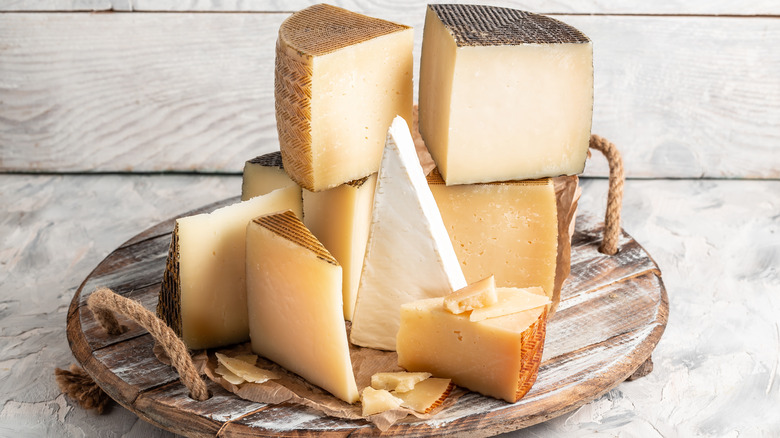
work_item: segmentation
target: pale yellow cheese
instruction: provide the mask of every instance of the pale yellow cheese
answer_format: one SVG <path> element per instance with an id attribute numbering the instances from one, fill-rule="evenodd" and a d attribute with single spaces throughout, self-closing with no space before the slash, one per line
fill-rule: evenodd
<path id="1" fill-rule="evenodd" d="M 395 392 L 394 395 L 402 400 L 401 406 L 408 408 L 421 413 L 428 413 L 432 410 L 440 405 L 452 391 L 453 386 L 450 379 L 440 378 L 429 378 L 415 385 L 414 388 L 406 392 Z"/>
<path id="2" fill-rule="evenodd" d="M 411 124 L 413 63 L 412 58 L 413 32 L 410 27 L 362 15 L 329 5 L 318 4 L 294 13 L 282 23 L 277 41 L 275 72 L 275 95 L 277 126 L 284 166 L 291 178 L 301 186 L 312 191 L 319 191 L 370 175 L 378 170 L 387 129 L 395 116 L 399 115 Z"/>
<path id="3" fill-rule="evenodd" d="M 220 353 L 215 353 L 219 364 L 222 366 L 235 376 L 252 383 L 262 383 L 271 379 L 278 379 L 279 375 L 269 370 L 265 370 L 257 367 L 253 364 L 238 358 L 232 358 Z"/>
<path id="4" fill-rule="evenodd" d="M 249 200 L 218 209 L 209 214 L 201 214 L 177 219 L 173 233 L 157 309 L 158 316 L 171 327 L 190 349 L 212 348 L 242 342 L 249 340 L 245 271 L 246 228 L 252 218 L 275 211 L 290 209 L 301 216 L 301 198 L 297 187 L 289 186 Z"/>
<path id="5" fill-rule="evenodd" d="M 253 197 L 266 194 L 279 188 L 287 187 L 292 185 L 297 186 L 297 184 L 288 176 L 283 167 L 281 153 L 278 151 L 262 155 L 250 160 L 246 161 L 243 172 L 242 185 L 242 200 L 247 200 Z"/>
<path id="6" fill-rule="evenodd" d="M 369 386 L 369 387 L 364 388 L 361 394 L 362 412 L 363 417 L 381 413 L 389 410 L 397 408 L 401 405 L 402 401 L 401 399 L 396 397 L 386 390 L 382 389 L 375 389 Z"/>
<path id="7" fill-rule="evenodd" d="M 367 177 L 333 188 L 318 192 L 303 190 L 303 202 L 304 224 L 336 259 L 342 267 L 343 275 L 343 311 L 345 320 L 352 320 L 369 230 L 376 177 L 376 173 Z"/>
<path id="8" fill-rule="evenodd" d="M 474 309 L 469 316 L 470 321 L 474 322 L 513 314 L 539 307 L 549 305 L 551 301 L 544 293 L 543 289 L 539 287 L 531 288 L 499 288 L 496 290 L 497 296 L 497 300 L 494 304 L 480 308 Z"/>
<path id="9" fill-rule="evenodd" d="M 224 366 L 226 365 L 219 363 L 215 370 L 216 373 L 222 376 L 222 378 L 235 385 L 239 385 L 246 382 L 245 379 L 237 375 Z"/>
<path id="10" fill-rule="evenodd" d="M 592 46 L 589 39 L 573 27 L 551 18 L 512 9 L 474 5 L 429 5 L 426 16 L 420 70 L 419 103 L 420 133 L 448 185 L 521 179 L 531 179 L 581 173 L 586 159 L 591 127 L 593 100 L 593 77 Z"/>
<path id="11" fill-rule="evenodd" d="M 467 282 L 472 283 L 491 275 L 495 276 L 496 287 L 528 287 L 541 286 L 547 296 L 552 297 L 557 263 L 558 227 L 556 196 L 552 179 L 446 186 L 436 169 L 428 175 L 428 182 L 439 209 Z"/>
<path id="12" fill-rule="evenodd" d="M 247 256 L 246 261 L 249 326 L 252 350 L 302 377 L 348 403 L 357 401 L 359 396 L 351 363 L 342 306 L 342 272 L 339 264 L 291 211 L 257 217 L 248 225 L 246 233 Z"/>
<path id="13" fill-rule="evenodd" d="M 443 305 L 445 309 L 454 314 L 460 314 L 472 310 L 495 304 L 497 299 L 494 275 L 490 276 L 469 285 L 444 297 Z"/>
<path id="14" fill-rule="evenodd" d="M 408 371 L 429 372 L 437 377 L 450 378 L 456 384 L 480 393 L 513 402 L 523 396 L 535 381 L 543 350 L 546 316 L 545 307 L 539 307 L 522 312 L 472 323 L 465 314 L 455 315 L 443 309 L 443 298 L 432 298 L 405 304 L 401 307 L 401 321 L 397 339 L 398 364 Z"/>
<path id="15" fill-rule="evenodd" d="M 399 392 L 406 392 L 412 390 L 417 383 L 429 378 L 432 374 L 425 372 L 418 373 L 402 372 L 385 372 L 372 375 L 371 380 L 371 387 L 378 389 L 382 389 Z"/>

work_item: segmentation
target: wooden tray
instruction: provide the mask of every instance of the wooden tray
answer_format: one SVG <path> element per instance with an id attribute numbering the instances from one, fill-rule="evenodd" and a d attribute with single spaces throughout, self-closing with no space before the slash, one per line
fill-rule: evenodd
<path id="1" fill-rule="evenodd" d="M 668 315 L 668 300 L 658 267 L 640 245 L 623 231 L 617 256 L 606 256 L 597 251 L 604 225 L 591 215 L 577 216 L 576 230 L 572 240 L 571 274 L 562 291 L 558 311 L 549 322 L 543 360 L 536 383 L 524 398 L 513 404 L 472 393 L 466 395 L 432 419 L 398 423 L 385 433 L 415 436 L 436 434 L 484 436 L 520 429 L 566 413 L 596 398 L 622 382 L 649 358 L 665 328 Z M 227 436 L 376 435 L 381 432 L 368 422 L 329 417 L 293 404 L 269 405 L 243 400 L 210 381 L 208 385 L 213 397 L 201 402 L 191 399 L 173 368 L 159 362 L 152 351 L 154 342 L 147 332 L 121 316 L 119 320 L 130 329 L 118 337 L 105 334 L 86 306 L 86 297 L 98 287 L 105 286 L 124 296 L 138 300 L 147 308 L 155 311 L 174 219 L 170 219 L 144 231 L 115 250 L 94 269 L 75 293 L 67 316 L 67 336 L 74 355 L 80 364 L 111 397 L 146 421 L 175 433 L 191 436 Z M 236 202 L 239 198 L 231 198 L 186 214 L 205 212 Z"/>

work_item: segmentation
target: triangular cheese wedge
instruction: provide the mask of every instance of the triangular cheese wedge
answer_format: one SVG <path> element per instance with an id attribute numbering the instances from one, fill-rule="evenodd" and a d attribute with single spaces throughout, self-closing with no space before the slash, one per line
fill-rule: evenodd
<path id="1" fill-rule="evenodd" d="M 497 288 L 496 291 L 498 300 L 495 304 L 475 309 L 471 313 L 469 317 L 470 321 L 474 322 L 504 316 L 521 312 L 550 304 L 550 300 L 545 294 L 544 290 L 540 287 L 524 288 Z"/>
<path id="2" fill-rule="evenodd" d="M 354 344 L 378 349 L 395 350 L 400 318 L 400 306 L 405 303 L 425 298 L 441 297 L 467 285 L 440 214 L 416 154 L 415 148 L 407 123 L 400 117 L 396 117 L 388 132 L 375 192 L 372 219 L 352 326 L 351 339 Z"/>

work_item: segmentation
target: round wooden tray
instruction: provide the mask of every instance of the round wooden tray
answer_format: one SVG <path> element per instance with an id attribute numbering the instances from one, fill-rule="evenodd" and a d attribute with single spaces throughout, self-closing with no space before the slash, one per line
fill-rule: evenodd
<path id="1" fill-rule="evenodd" d="M 665 328 L 668 315 L 668 300 L 658 267 L 642 247 L 625 232 L 621 236 L 618 255 L 610 256 L 598 253 L 604 224 L 592 216 L 580 214 L 577 218 L 575 233 L 572 240 L 571 273 L 562 290 L 560 306 L 548 324 L 544 356 L 535 385 L 523 399 L 513 404 L 472 393 L 466 395 L 432 419 L 397 423 L 384 433 L 409 435 L 454 434 L 485 436 L 520 429 L 564 414 L 596 398 L 622 382 L 649 358 Z M 155 311 L 174 218 L 140 233 L 118 248 L 102 261 L 84 281 L 73 298 L 67 317 L 67 335 L 73 354 L 81 365 L 112 398 L 148 422 L 176 433 L 191 436 L 225 436 L 378 435 L 381 431 L 365 421 L 333 418 L 294 404 L 270 405 L 243 400 L 210 381 L 206 383 L 213 396 L 204 402 L 191 399 L 173 368 L 158 361 L 153 352 L 154 341 L 146 331 L 123 317 L 118 320 L 130 329 L 118 336 L 107 336 L 86 306 L 86 297 L 98 287 L 105 286 L 126 297 L 138 300 L 147 308 Z M 231 198 L 186 214 L 206 212 L 239 201 Z"/>

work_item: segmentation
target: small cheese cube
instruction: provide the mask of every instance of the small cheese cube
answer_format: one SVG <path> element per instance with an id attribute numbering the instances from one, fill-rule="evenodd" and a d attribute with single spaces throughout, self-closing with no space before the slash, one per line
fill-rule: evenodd
<path id="1" fill-rule="evenodd" d="M 492 275 L 481 280 L 471 284 L 445 297 L 443 304 L 445 309 L 454 314 L 460 314 L 472 310 L 495 304 L 497 301 L 495 282 L 495 277 Z"/>
<path id="2" fill-rule="evenodd" d="M 585 163 L 590 135 L 593 103 L 593 75 L 592 46 L 590 40 L 575 28 L 551 18 L 513 9 L 478 5 L 428 5 L 425 23 L 420 70 L 419 103 L 420 132 L 438 167 L 448 185 L 521 179 L 531 179 L 581 173 Z"/>

